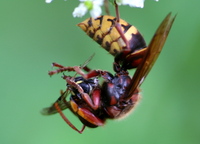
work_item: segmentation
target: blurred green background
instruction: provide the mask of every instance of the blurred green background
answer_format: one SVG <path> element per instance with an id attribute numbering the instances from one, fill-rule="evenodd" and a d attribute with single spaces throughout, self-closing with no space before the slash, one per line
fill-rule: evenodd
<path id="1" fill-rule="evenodd" d="M 109 120 L 105 126 L 94 129 L 87 128 L 82 135 L 74 131 L 63 121 L 59 115 L 47 116 L 43 116 L 39 113 L 41 109 L 48 106 L 58 98 L 60 89 L 65 89 L 66 82 L 59 77 L 62 75 L 57 75 L 50 78 L 47 74 L 48 70 L 52 69 L 50 63 L 57 62 L 69 66 L 82 64 L 89 56 L 95 52 L 95 56 L 89 65 L 92 68 L 112 71 L 112 67 L 113 57 L 82 32 L 76 25 L 78 23 L 89 17 L 89 15 L 82 18 L 73 18 L 71 13 L 78 4 L 78 0 L 55 0 L 50 4 L 46 4 L 44 0 L 0 0 L 0 64 L 1 68 L 0 81 L 0 107 L 1 111 L 0 120 L 0 144 L 62 144 L 66 143 L 79 144 L 100 144 L 104 143 L 127 144 L 131 143 L 136 144 L 200 144 L 200 115 L 199 70 L 200 36 L 200 19 L 199 0 L 161 0 L 157 3 L 152 0 L 146 0 L 144 9 L 131 8 L 127 6 L 120 7 L 121 17 L 130 23 L 136 26 L 144 36 L 148 44 L 159 24 L 171 10 L 174 14 L 178 14 L 165 46 L 156 64 L 142 86 L 142 90 L 143 97 L 135 112 L 125 119 L 112 121 Z M 80 122 L 68 110 L 66 113 L 70 119 L 77 127 L 81 128 Z M 114 15 L 114 9 L 111 7 L 112 15 Z"/>

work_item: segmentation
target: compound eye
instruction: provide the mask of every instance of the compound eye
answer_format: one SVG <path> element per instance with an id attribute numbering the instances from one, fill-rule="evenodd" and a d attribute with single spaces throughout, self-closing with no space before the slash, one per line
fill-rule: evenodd
<path id="1" fill-rule="evenodd" d="M 125 87 L 120 84 L 118 84 L 118 86 L 117 84 L 115 88 L 118 94 L 123 95 L 125 92 Z"/>
<path id="2" fill-rule="evenodd" d="M 121 89 L 122 87 L 122 85 L 121 84 L 117 84 L 116 87 L 116 89 Z"/>

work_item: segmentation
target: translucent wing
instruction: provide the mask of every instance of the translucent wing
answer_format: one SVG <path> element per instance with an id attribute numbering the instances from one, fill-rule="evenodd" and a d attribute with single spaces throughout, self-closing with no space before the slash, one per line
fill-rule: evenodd
<path id="1" fill-rule="evenodd" d="M 91 61 L 95 54 L 95 53 L 91 55 L 81 66 L 82 69 L 84 67 L 87 66 L 87 64 Z"/>
<path id="2" fill-rule="evenodd" d="M 49 115 L 53 114 L 58 113 L 57 109 L 55 108 L 55 104 L 56 102 L 59 106 L 61 110 L 63 110 L 69 108 L 69 104 L 66 100 L 67 94 L 68 96 L 68 91 L 64 91 L 66 92 L 63 92 L 61 96 L 59 97 L 55 103 L 54 103 L 49 107 L 42 109 L 41 114 L 45 115 Z"/>
<path id="3" fill-rule="evenodd" d="M 153 66 L 161 51 L 163 47 L 168 35 L 172 25 L 175 19 L 175 17 L 171 18 L 171 13 L 169 13 L 162 22 L 158 28 L 151 41 L 148 47 L 145 55 L 141 63 L 138 67 L 132 79 L 128 92 L 128 96 L 132 96 L 132 95 L 137 88 L 140 87 L 140 86 L 149 72 Z"/>

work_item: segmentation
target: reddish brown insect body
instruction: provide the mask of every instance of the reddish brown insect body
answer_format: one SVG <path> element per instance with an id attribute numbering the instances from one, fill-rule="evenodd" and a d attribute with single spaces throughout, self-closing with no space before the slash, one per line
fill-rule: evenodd
<path id="1" fill-rule="evenodd" d="M 115 75 L 112 75 L 110 72 L 101 70 L 90 70 L 86 65 L 82 66 L 67 67 L 54 63 L 52 65 L 59 68 L 54 71 L 50 71 L 49 74 L 50 75 L 67 71 L 74 71 L 81 76 L 76 77 L 72 77 L 64 75 L 62 79 L 65 79 L 67 83 L 67 89 L 51 107 L 47 108 L 42 111 L 43 114 L 48 115 L 58 112 L 67 123 L 72 128 L 81 134 L 86 126 L 93 128 L 104 125 L 106 119 L 115 119 L 123 117 L 131 112 L 140 99 L 139 88 L 145 78 L 152 67 L 158 56 L 162 48 L 170 30 L 172 25 L 175 18 L 170 19 L 170 14 L 168 14 L 161 24 L 157 30 L 150 43 L 148 47 L 144 48 L 140 48 L 133 52 L 126 55 L 126 50 L 123 50 L 116 55 L 115 56 L 115 61 L 114 65 Z M 74 113 L 80 120 L 83 124 L 83 128 L 79 130 L 66 118 L 62 112 L 63 109 L 68 109 Z M 132 79 L 127 72 L 128 67 L 133 68 L 132 64 L 129 65 L 129 59 L 130 63 L 138 59 L 138 55 L 141 59 L 138 65 L 135 73 Z M 117 58 L 118 54 L 127 58 L 124 60 L 120 58 L 121 63 L 118 63 Z M 103 85 L 99 84 L 98 77 L 102 77 L 104 80 Z M 70 94 L 70 99 L 68 100 L 65 98 Z M 86 75 L 82 70 L 82 69 L 86 71 Z M 141 52 L 143 57 L 140 57 Z M 122 37 L 127 37 L 119 35 Z"/>

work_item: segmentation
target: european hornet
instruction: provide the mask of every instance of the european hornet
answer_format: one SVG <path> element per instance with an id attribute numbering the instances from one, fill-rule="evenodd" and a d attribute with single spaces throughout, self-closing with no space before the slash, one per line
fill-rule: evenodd
<path id="1" fill-rule="evenodd" d="M 59 113 L 68 125 L 77 132 L 82 133 L 86 126 L 92 128 L 104 125 L 107 119 L 116 119 L 124 117 L 132 111 L 140 99 L 140 87 L 149 72 L 154 64 L 165 42 L 172 25 L 175 17 L 171 18 L 171 13 L 169 13 L 161 23 L 153 37 L 148 47 L 147 48 L 143 38 L 135 27 L 120 19 L 109 16 L 102 16 L 96 19 L 88 19 L 79 24 L 87 33 L 91 37 L 100 44 L 113 55 L 115 56 L 114 69 L 115 73 L 114 75 L 107 71 L 99 70 L 91 70 L 86 65 L 92 57 L 92 55 L 89 59 L 83 66 L 66 67 L 53 62 L 53 66 L 59 68 L 56 70 L 48 72 L 50 76 L 67 71 L 74 71 L 81 76 L 72 77 L 64 75 L 62 77 L 67 83 L 67 90 L 61 93 L 61 95 L 55 103 L 50 107 L 43 109 L 42 113 L 46 115 L 57 113 Z M 83 124 L 82 130 L 78 130 L 65 116 L 61 111 L 65 109 L 68 109 L 76 115 Z M 136 68 L 136 70 L 133 77 L 131 78 L 127 70 L 132 68 Z M 98 77 L 102 77 L 104 80 L 102 84 L 99 84 Z M 68 95 L 70 95 L 70 100 L 66 99 Z M 86 73 L 82 72 L 86 70 Z"/>
<path id="2" fill-rule="evenodd" d="M 50 75 L 67 71 L 73 71 L 77 72 L 80 76 L 76 77 L 72 77 L 64 75 L 62 79 L 65 79 L 67 83 L 67 91 L 63 92 L 57 101 L 50 107 L 43 110 L 42 113 L 48 115 L 58 112 L 67 123 L 72 128 L 81 134 L 86 126 L 93 128 L 103 125 L 107 119 L 115 119 L 123 117 L 131 112 L 140 99 L 140 90 L 139 88 L 145 78 L 152 67 L 160 52 L 163 46 L 173 22 L 174 18 L 171 21 L 169 13 L 159 27 L 150 43 L 149 47 L 145 48 L 146 51 L 132 79 L 122 65 L 120 71 L 114 71 L 117 73 L 113 76 L 110 72 L 101 70 L 90 70 L 87 66 L 83 66 L 65 67 L 59 64 L 53 63 L 53 66 L 58 67 L 58 69 L 54 71 L 50 71 L 49 74 Z M 83 124 L 83 129 L 79 130 L 66 118 L 62 112 L 62 110 L 66 109 L 69 108 L 80 120 Z M 97 76 L 103 77 L 104 81 L 102 85 L 99 84 Z M 69 102 L 66 99 L 66 97 L 71 94 Z M 82 69 L 89 73 L 86 74 L 84 73 Z"/>

